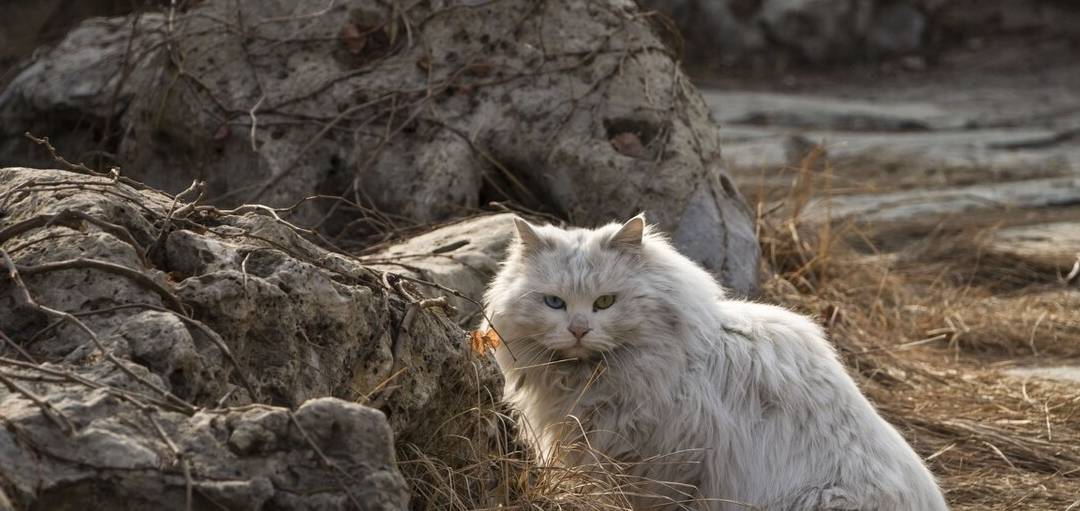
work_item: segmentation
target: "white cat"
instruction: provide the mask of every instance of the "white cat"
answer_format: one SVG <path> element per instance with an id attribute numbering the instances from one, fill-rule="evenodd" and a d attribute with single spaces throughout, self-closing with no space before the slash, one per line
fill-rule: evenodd
<path id="1" fill-rule="evenodd" d="M 932 475 L 896 430 L 879 416 L 844 369 L 820 328 L 807 318 L 776 306 L 727 299 L 711 275 L 682 255 L 638 216 L 621 226 L 615 223 L 593 230 L 534 226 L 516 218 L 518 237 L 485 296 L 487 315 L 504 341 L 495 354 L 506 380 L 505 397 L 525 418 L 521 427 L 543 460 L 555 463 L 622 468 L 622 490 L 636 509 L 733 509 L 929 511 L 948 509 Z"/>

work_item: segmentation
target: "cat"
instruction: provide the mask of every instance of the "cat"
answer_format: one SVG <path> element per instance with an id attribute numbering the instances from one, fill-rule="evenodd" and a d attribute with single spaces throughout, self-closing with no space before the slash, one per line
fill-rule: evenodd
<path id="1" fill-rule="evenodd" d="M 505 379 L 505 399 L 521 415 L 520 428 L 542 462 L 572 466 L 617 467 L 621 475 L 613 476 L 634 509 L 728 510 L 733 509 L 924 511 L 948 509 L 933 476 L 902 436 L 878 414 L 845 370 L 820 327 L 806 317 L 777 306 L 730 299 L 711 274 L 681 254 L 640 215 L 622 224 L 613 223 L 594 230 L 533 225 L 515 216 L 516 238 L 486 293 L 483 332 L 492 326 L 502 339 L 494 354 Z"/>

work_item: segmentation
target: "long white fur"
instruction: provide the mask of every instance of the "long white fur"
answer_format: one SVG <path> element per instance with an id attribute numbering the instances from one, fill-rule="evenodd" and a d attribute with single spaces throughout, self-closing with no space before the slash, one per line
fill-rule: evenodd
<path id="1" fill-rule="evenodd" d="M 523 415 L 522 429 L 542 458 L 552 463 L 621 465 L 634 509 L 767 509 L 802 510 L 836 509 L 933 511 L 948 509 L 933 477 L 917 455 L 891 425 L 881 418 L 847 373 L 821 329 L 808 318 L 776 306 L 730 299 L 709 273 L 677 251 L 638 217 L 621 226 L 614 223 L 594 230 L 533 226 L 517 219 L 519 235 L 485 297 L 487 314 L 504 341 L 495 356 L 506 378 L 505 397 Z M 574 315 L 584 316 L 592 330 L 578 342 L 566 328 Z M 617 299 L 609 309 L 593 310 L 595 298 L 612 293 Z M 544 304 L 545 294 L 563 298 L 567 308 L 557 310 Z M 585 444 L 590 449 L 560 450 L 559 446 Z"/>

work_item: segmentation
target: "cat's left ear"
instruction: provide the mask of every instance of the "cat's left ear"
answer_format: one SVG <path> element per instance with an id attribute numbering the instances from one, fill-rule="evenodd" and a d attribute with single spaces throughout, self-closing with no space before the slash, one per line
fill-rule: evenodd
<path id="1" fill-rule="evenodd" d="M 609 246 L 613 248 L 622 249 L 635 249 L 641 247 L 645 224 L 644 212 L 627 221 L 609 240 Z"/>

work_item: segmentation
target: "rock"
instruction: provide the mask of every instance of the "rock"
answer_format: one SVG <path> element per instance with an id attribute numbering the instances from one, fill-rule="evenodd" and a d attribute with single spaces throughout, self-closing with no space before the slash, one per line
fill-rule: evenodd
<path id="1" fill-rule="evenodd" d="M 642 5 L 662 12 L 671 17 L 686 37 L 690 60 L 738 63 L 756 59 L 777 59 L 777 54 L 785 54 L 812 63 L 847 61 L 868 57 L 892 56 L 921 49 L 928 22 L 925 12 L 912 2 L 892 0 L 864 0 L 845 2 L 826 0 L 645 0 Z"/>
<path id="2" fill-rule="evenodd" d="M 203 410 L 191 415 L 153 409 L 104 388 L 88 389 L 72 383 L 23 383 L 50 401 L 60 421 L 72 424 L 73 434 L 65 435 L 35 404 L 19 394 L 0 390 L 0 402 L 7 427 L 0 434 L 0 455 L 4 480 L 15 509 L 79 510 L 84 509 L 136 510 L 141 509 L 185 510 L 189 485 L 192 509 L 367 509 L 385 511 L 408 509 L 408 489 L 396 467 L 390 428 L 380 411 L 329 397 L 310 401 L 293 412 L 283 408 L 256 405 L 246 410 Z M 256 427 L 262 436 L 257 448 L 237 449 L 233 439 Z M 38 378 L 41 372 L 5 367 L 5 374 L 13 378 Z M 323 464 L 321 455 L 341 470 L 339 474 Z M 262 420 L 267 414 L 283 418 L 273 422 Z"/>
<path id="3" fill-rule="evenodd" d="M 1046 224 L 1026 225 L 1006 228 L 995 231 L 989 239 L 986 248 L 989 252 L 1022 260 L 1034 266 L 1056 270 L 1066 275 L 1080 260 L 1080 221 L 1067 221 Z"/>
<path id="4" fill-rule="evenodd" d="M 1080 167 L 1080 145 L 1060 140 L 1059 131 L 1028 128 L 893 132 L 862 132 L 803 130 L 780 127 L 760 127 L 745 125 L 735 125 L 724 129 L 724 156 L 734 175 L 742 177 L 747 171 L 774 170 L 799 164 L 791 160 L 787 150 L 793 135 L 825 146 L 833 166 L 863 168 L 874 166 L 881 168 L 896 168 L 918 172 L 932 171 L 936 176 L 886 176 L 888 183 L 910 181 L 919 186 L 942 184 L 940 179 L 954 173 L 968 173 L 979 177 L 978 181 L 1032 178 L 1071 175 Z M 798 119 L 797 114 L 788 114 L 788 120 Z"/>
<path id="5" fill-rule="evenodd" d="M 410 297 L 420 295 L 409 283 L 364 265 L 352 256 L 326 251 L 301 237 L 296 230 L 254 206 L 231 213 L 184 202 L 154 190 L 101 177 L 51 170 L 0 168 L 0 247 L 14 260 L 34 301 L 78 319 L 57 322 L 58 316 L 27 301 L 19 286 L 0 276 L 0 330 L 12 341 L 0 343 L 0 374 L 28 392 L 0 384 L 0 408 L 9 427 L 0 431 L 0 479 L 17 482 L 3 490 L 18 508 L 64 508 L 89 499 L 104 508 L 181 508 L 186 484 L 181 465 L 149 417 L 154 416 L 191 465 L 198 508 L 211 500 L 242 508 L 345 509 L 357 498 L 365 509 L 406 509 L 403 479 L 394 467 L 392 431 L 398 447 L 412 446 L 409 452 L 445 455 L 449 467 L 468 459 L 460 449 L 483 449 L 490 434 L 466 411 L 496 404 L 502 379 L 492 363 L 471 353 L 463 332 L 439 308 L 419 308 Z M 322 464 L 312 442 L 345 474 Z M 56 415 L 34 404 L 31 393 L 57 409 Z M 60 414 L 72 421 L 72 436 L 62 433 Z M 379 409 L 321 398 L 326 396 L 364 403 Z"/>
<path id="6" fill-rule="evenodd" d="M 0 117 L 6 126 L 0 128 L 0 166 L 21 165 L 47 166 L 54 163 L 22 136 L 25 131 L 50 136 L 53 143 L 74 159 L 102 148 L 100 141 L 101 136 L 117 136 L 121 127 L 115 120 L 127 107 L 132 97 L 132 83 L 127 71 L 139 55 L 150 51 L 162 41 L 156 32 L 164 21 L 164 17 L 150 14 L 139 17 L 136 24 L 115 19 L 95 18 L 82 23 L 59 43 L 58 49 L 28 63 L 0 93 Z M 143 35 L 128 50 L 127 43 L 133 30 Z M 66 125 L 69 129 L 54 129 Z"/>
<path id="7" fill-rule="evenodd" d="M 60 40 L 68 30 L 79 21 L 94 16 L 114 16 L 130 12 L 134 6 L 129 2 L 122 0 L 86 0 L 75 3 L 69 3 L 62 0 L 13 0 L 6 3 L 5 8 L 6 15 L 0 21 L 0 88 L 12 74 L 9 68 L 30 55 L 40 46 Z"/>
<path id="8" fill-rule="evenodd" d="M 707 107 L 646 19 L 627 0 L 546 3 L 538 13 L 530 0 L 514 0 L 459 8 L 419 2 L 405 11 L 371 0 L 347 0 L 316 11 L 294 2 L 245 0 L 240 2 L 204 2 L 179 15 L 171 26 L 155 15 L 144 16 L 134 46 L 140 50 L 116 95 L 119 106 L 100 117 L 99 103 L 112 106 L 111 93 L 78 103 L 37 90 L 41 83 L 68 93 L 84 82 L 108 91 L 117 90 L 110 80 L 92 73 L 85 82 L 79 74 L 96 58 L 95 71 L 117 77 L 112 59 L 123 53 L 128 41 L 102 36 L 103 24 L 116 35 L 131 24 L 127 19 L 100 20 L 80 26 L 39 62 L 18 76 L 0 102 L 0 139 L 10 153 L 28 125 L 41 134 L 63 132 L 69 124 L 43 125 L 57 109 L 94 119 L 117 134 L 95 148 L 113 154 L 127 174 L 176 193 L 196 178 L 208 181 L 207 197 L 224 206 L 256 201 L 282 207 L 318 193 L 346 197 L 351 203 L 314 199 L 298 206 L 296 222 L 320 225 L 332 234 L 365 235 L 446 220 L 494 200 L 508 200 L 556 214 L 574 224 L 601 224 L 645 211 L 667 231 L 685 233 L 675 239 L 683 251 L 708 267 L 739 293 L 751 293 L 756 282 L 758 249 L 748 208 L 723 171 L 718 132 Z M 91 56 L 68 65 L 62 56 L 79 53 Z M 87 144 L 71 142 L 80 152 Z M 537 23 L 521 21 L 535 14 Z"/>
<path id="9" fill-rule="evenodd" d="M 454 296 L 447 297 L 457 311 L 457 318 L 464 327 L 475 324 L 481 309 L 473 302 L 479 302 L 514 236 L 513 215 L 508 213 L 472 218 L 441 227 L 390 246 L 362 258 L 365 263 L 379 269 L 405 273 L 456 290 L 469 299 Z M 440 293 L 437 289 L 431 291 L 436 295 Z"/>
<path id="10" fill-rule="evenodd" d="M 701 92 L 705 100 L 711 107 L 715 118 L 725 126 L 731 124 L 758 126 L 771 126 L 804 130 L 843 131 L 913 132 L 935 130 L 955 130 L 963 127 L 972 121 L 961 112 L 951 111 L 929 102 L 887 102 L 815 95 L 799 95 L 770 92 L 759 92 L 706 89 Z"/>
<path id="11" fill-rule="evenodd" d="M 962 0 L 943 2 L 939 0 L 923 0 L 931 4 L 938 3 L 932 6 L 933 19 L 939 30 L 970 37 L 977 36 L 996 36 L 1009 33 L 1029 33 L 1036 31 L 1045 36 L 1075 36 L 1080 34 L 1080 12 L 1073 3 L 1056 0 L 1042 0 L 1022 2 L 1011 0 Z"/>
<path id="12" fill-rule="evenodd" d="M 1005 370 L 1005 374 L 1015 377 L 1025 379 L 1032 379 L 1055 380 L 1067 383 L 1080 384 L 1080 366 L 1055 366 L 1051 367 L 1021 367 Z"/>
<path id="13" fill-rule="evenodd" d="M 909 2 L 900 1 L 880 4 L 876 8 L 867 33 L 867 41 L 876 52 L 886 55 L 901 55 L 914 52 L 922 48 L 924 35 L 927 27 L 927 18 L 924 12 Z"/>
<path id="14" fill-rule="evenodd" d="M 860 224 L 880 226 L 901 223 L 920 222 L 933 225 L 950 215 L 1015 208 L 1024 209 L 1080 204 L 1080 178 L 1058 178 L 984 184 L 936 190 L 918 190 L 887 193 L 840 196 L 824 199 L 814 199 L 803 210 L 802 219 L 811 223 L 819 223 L 829 220 L 833 222 L 855 222 Z"/>

